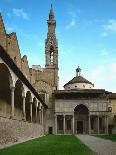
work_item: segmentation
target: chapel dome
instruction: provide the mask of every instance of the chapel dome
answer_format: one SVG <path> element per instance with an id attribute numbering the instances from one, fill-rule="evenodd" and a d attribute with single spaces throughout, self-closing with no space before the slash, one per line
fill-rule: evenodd
<path id="1" fill-rule="evenodd" d="M 76 70 L 76 77 L 75 77 L 67 83 L 64 85 L 65 90 L 69 90 L 80 89 L 92 89 L 94 86 L 94 84 L 93 84 L 89 81 L 83 77 L 81 75 L 81 70 L 78 65 L 78 68 Z"/>

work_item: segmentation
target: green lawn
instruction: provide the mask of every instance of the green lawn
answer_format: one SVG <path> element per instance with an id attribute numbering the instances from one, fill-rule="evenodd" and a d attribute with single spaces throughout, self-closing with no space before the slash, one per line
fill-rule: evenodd
<path id="1" fill-rule="evenodd" d="M 97 137 L 104 138 L 102 139 L 107 139 L 112 141 L 116 141 L 116 134 L 109 134 L 107 135 L 94 135 Z"/>
<path id="2" fill-rule="evenodd" d="M 47 136 L 35 139 L 21 144 L 18 144 L 14 146 L 4 149 L 0 150 L 0 155 L 96 155 L 87 147 L 78 139 L 74 136 L 68 135 L 58 136 L 60 135 L 54 136 L 55 135 L 50 135 L 48 136 Z"/>

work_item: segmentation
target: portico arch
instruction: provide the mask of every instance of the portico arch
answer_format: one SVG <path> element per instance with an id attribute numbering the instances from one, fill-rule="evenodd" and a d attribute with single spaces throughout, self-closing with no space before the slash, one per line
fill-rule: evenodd
<path id="1" fill-rule="evenodd" d="M 8 68 L 4 63 L 0 63 L 0 110 L 1 108 L 0 113 L 1 115 L 6 117 L 10 117 L 11 115 L 11 92 L 10 88 L 12 84 L 13 86 L 13 82 L 12 77 Z"/>
<path id="2" fill-rule="evenodd" d="M 82 134 L 86 133 L 87 135 L 88 131 L 89 126 L 88 125 L 89 121 L 88 117 L 89 119 L 89 112 L 88 108 L 84 105 L 82 104 L 80 104 L 76 106 L 74 110 L 75 125 L 75 133 L 78 134 Z"/>
<path id="3" fill-rule="evenodd" d="M 32 120 L 35 124 L 36 122 L 36 108 L 37 100 L 34 96 L 33 100 L 32 109 Z"/>
<path id="4" fill-rule="evenodd" d="M 31 122 L 31 113 L 30 104 L 32 104 L 32 96 L 30 91 L 27 91 L 26 96 L 25 103 L 25 107 L 26 117 L 26 121 Z"/>
<path id="5" fill-rule="evenodd" d="M 16 118 L 21 119 L 23 118 L 23 102 L 24 88 L 22 83 L 19 79 L 16 81 L 14 95 L 14 99 L 15 113 L 14 114 Z"/>

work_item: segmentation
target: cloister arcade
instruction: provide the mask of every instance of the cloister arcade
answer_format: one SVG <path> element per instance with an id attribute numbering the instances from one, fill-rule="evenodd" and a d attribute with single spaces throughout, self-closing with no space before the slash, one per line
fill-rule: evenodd
<path id="1" fill-rule="evenodd" d="M 22 120 L 30 122 L 43 124 L 43 115 L 44 107 L 40 100 L 36 97 L 32 91 L 25 85 L 9 67 L 0 57 L 0 117 L 12 118 L 13 119 Z"/>

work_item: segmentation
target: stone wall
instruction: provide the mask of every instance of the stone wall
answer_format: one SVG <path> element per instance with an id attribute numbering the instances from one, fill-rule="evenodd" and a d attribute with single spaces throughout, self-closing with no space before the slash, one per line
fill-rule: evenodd
<path id="1" fill-rule="evenodd" d="M 4 144 L 17 142 L 24 139 L 26 140 L 27 139 L 37 137 L 44 135 L 44 133 L 43 126 L 39 124 L 30 123 L 22 121 L 15 120 L 6 118 L 0 117 L 0 144 Z"/>
<path id="2" fill-rule="evenodd" d="M 52 127 L 52 133 L 55 134 L 55 123 L 54 110 L 52 109 L 47 109 L 45 119 L 45 134 L 49 134 L 49 127 Z"/>
<path id="3" fill-rule="evenodd" d="M 55 102 L 55 112 L 60 112 L 62 113 L 67 112 L 72 113 L 77 105 L 81 104 L 85 105 L 88 109 L 88 110 L 93 111 L 100 111 L 98 112 L 102 111 L 100 112 L 105 111 L 107 111 L 107 103 L 108 103 L 107 99 L 98 99 L 84 100 L 85 99 L 81 100 L 78 100 L 74 99 L 76 100 L 72 99 L 74 100 L 69 99 L 71 100 L 67 99 L 69 100 L 65 99 L 56 99 Z"/>

